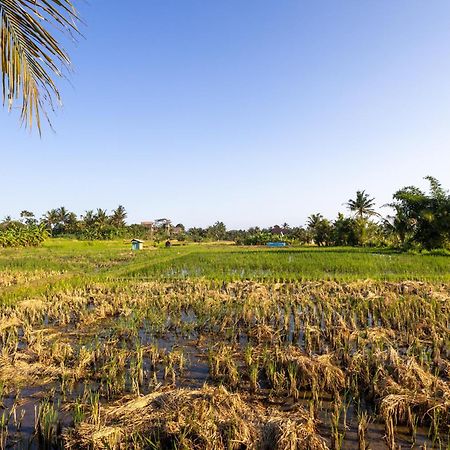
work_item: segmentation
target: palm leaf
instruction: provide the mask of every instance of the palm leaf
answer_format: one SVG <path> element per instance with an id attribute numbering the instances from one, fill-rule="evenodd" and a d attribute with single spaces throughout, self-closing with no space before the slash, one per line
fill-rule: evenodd
<path id="1" fill-rule="evenodd" d="M 41 112 L 48 118 L 45 108 L 46 104 L 53 109 L 55 102 L 60 103 L 60 94 L 54 79 L 63 76 L 63 71 L 69 67 L 70 60 L 68 55 L 58 42 L 50 33 L 47 28 L 59 29 L 70 33 L 77 32 L 76 24 L 78 16 L 70 0 L 0 0 L 0 48 L 3 104 L 11 110 L 15 102 L 19 102 L 21 106 L 21 119 L 27 126 L 32 127 L 34 123 L 41 132 Z"/>

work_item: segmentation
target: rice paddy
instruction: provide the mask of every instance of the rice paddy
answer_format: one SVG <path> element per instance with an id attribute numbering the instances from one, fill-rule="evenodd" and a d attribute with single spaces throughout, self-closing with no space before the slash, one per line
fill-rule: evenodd
<path id="1" fill-rule="evenodd" d="M 298 249 L 278 250 L 193 246 L 130 253 L 128 245 L 120 242 L 94 244 L 52 241 L 43 248 L 0 252 L 0 448 L 139 449 L 348 449 L 450 449 L 450 257 L 443 255 L 413 255 L 361 249 Z"/>

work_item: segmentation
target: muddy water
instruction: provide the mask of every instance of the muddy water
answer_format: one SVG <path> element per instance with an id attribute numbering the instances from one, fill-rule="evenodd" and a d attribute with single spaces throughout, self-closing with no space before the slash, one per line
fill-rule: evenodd
<path id="1" fill-rule="evenodd" d="M 74 387 L 72 393 L 63 397 L 59 383 L 54 384 L 31 387 L 12 393 L 4 398 L 3 405 L 4 413 L 8 415 L 15 403 L 17 425 L 12 417 L 8 429 L 8 436 L 6 448 L 23 449 L 39 449 L 64 448 L 62 441 L 51 445 L 39 439 L 35 431 L 35 419 L 40 402 L 52 392 L 51 398 L 59 411 L 59 420 L 61 428 L 73 426 L 73 419 L 70 410 L 64 407 L 81 395 L 86 388 L 86 383 L 80 383 Z M 196 340 L 159 339 L 158 344 L 159 348 L 167 351 L 171 351 L 176 348 L 182 348 L 186 359 L 186 368 L 176 379 L 176 387 L 191 388 L 201 388 L 205 383 L 214 384 L 209 375 L 208 354 L 208 346 L 199 347 Z M 428 429 L 418 427 L 415 444 L 413 443 L 407 427 L 397 427 L 396 442 L 399 449 L 408 448 L 447 449 L 444 443 L 435 446 L 427 436 Z M 354 408 L 350 406 L 345 421 L 341 418 L 340 429 L 344 434 L 342 448 L 351 450 L 358 449 L 358 427 L 357 416 Z M 321 407 L 318 417 L 319 421 L 318 431 L 328 442 L 331 449 L 330 428 L 330 421 L 332 409 L 332 401 L 326 394 L 320 399 Z M 385 442 L 385 431 L 383 423 L 371 422 L 366 435 L 369 450 L 383 450 L 388 448 Z M 270 390 L 267 386 L 267 380 L 260 378 L 259 382 L 260 388 L 257 395 L 260 401 L 268 406 L 273 406 L 273 399 L 269 400 L 270 396 Z M 308 410 L 311 400 L 311 392 L 302 392 L 298 401 L 302 405 Z M 289 409 L 292 405 L 292 401 L 288 399 L 279 399 L 276 405 L 282 409 Z M 164 370 L 160 369 L 156 372 L 159 383 L 164 384 L 168 382 L 164 377 Z M 147 359 L 144 363 L 146 375 L 150 379 L 150 363 Z M 98 387 L 98 383 L 90 383 L 88 388 L 94 391 Z M 142 394 L 149 393 L 151 389 L 142 389 Z M 444 436 L 441 442 L 445 442 Z"/>
<path id="2" fill-rule="evenodd" d="M 6 448 L 25 449 L 39 449 L 64 448 L 61 440 L 50 443 L 36 433 L 36 415 L 44 399 L 48 399 L 58 411 L 59 428 L 69 427 L 73 425 L 72 407 L 74 402 L 87 391 L 94 392 L 99 390 L 99 383 L 95 380 L 79 382 L 69 391 L 63 390 L 60 381 L 49 384 L 29 386 L 18 391 L 10 391 L 3 399 L 3 404 L 0 410 L 0 417 L 9 418 L 7 427 L 2 428 L 1 445 Z M 210 376 L 208 358 L 208 350 L 224 338 L 210 333 L 200 334 L 194 330 L 197 319 L 191 311 L 181 313 L 182 333 L 175 324 L 172 331 L 156 338 L 146 326 L 138 330 L 138 340 L 141 346 L 154 345 L 168 353 L 180 348 L 186 360 L 185 370 L 176 373 L 175 387 L 192 388 L 201 388 L 205 383 L 218 384 Z M 399 448 L 407 448 L 448 449 L 448 438 L 442 435 L 440 443 L 434 445 L 428 437 L 426 428 L 418 428 L 415 442 L 413 442 L 408 429 L 404 427 L 396 427 L 396 442 Z M 72 327 L 58 328 L 65 336 L 70 337 L 72 346 L 76 349 L 83 345 L 92 344 L 93 340 L 110 339 L 109 329 L 114 325 L 114 320 L 108 319 L 99 324 L 88 333 L 81 333 Z M 358 423 L 356 411 L 353 406 L 349 406 L 345 420 L 341 417 L 339 428 L 344 435 L 342 449 L 358 450 Z M 155 371 L 149 358 L 145 357 L 143 361 L 144 382 L 141 388 L 142 395 L 148 393 L 155 387 L 150 381 L 156 377 L 158 385 L 171 384 L 172 380 L 165 378 L 164 367 L 158 367 Z M 292 405 L 292 400 L 284 398 L 274 400 L 266 378 L 261 373 L 258 380 L 259 390 L 255 395 L 261 403 L 271 407 L 275 404 L 281 409 L 289 409 Z M 320 400 L 318 432 L 331 444 L 330 431 L 332 404 L 330 397 L 324 393 Z M 368 448 L 375 450 L 386 449 L 384 424 L 375 420 L 368 425 L 367 438 Z M 303 348 L 305 344 L 304 332 L 297 333 L 293 314 L 289 321 L 289 329 L 286 340 Z M 232 338 L 233 343 L 243 352 L 246 345 L 253 340 L 238 326 L 237 335 Z M 308 409 L 311 402 L 311 392 L 301 392 L 298 402 Z M 248 395 L 249 387 L 244 383 L 238 389 Z M 20 340 L 18 350 L 26 352 L 26 346 Z M 127 380 L 125 393 L 132 393 L 131 385 Z M 369 326 L 373 326 L 373 319 L 370 315 L 367 320 Z M 371 414 L 373 409 L 368 404 L 367 408 Z"/>

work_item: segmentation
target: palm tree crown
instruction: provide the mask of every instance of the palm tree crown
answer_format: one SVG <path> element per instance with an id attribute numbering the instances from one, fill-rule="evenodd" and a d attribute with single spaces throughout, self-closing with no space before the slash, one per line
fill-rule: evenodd
<path id="1" fill-rule="evenodd" d="M 311 230 L 315 229 L 317 226 L 324 218 L 321 213 L 316 213 L 318 214 L 313 214 L 307 218 L 307 228 Z"/>
<path id="2" fill-rule="evenodd" d="M 76 23 L 79 18 L 70 0 L 0 0 L 0 49 L 3 101 L 11 109 L 15 101 L 20 98 L 22 120 L 31 128 L 34 120 L 40 132 L 41 126 L 40 115 L 42 111 L 46 117 L 44 106 L 46 104 L 53 108 L 54 102 L 60 102 L 60 94 L 53 77 L 62 77 L 61 67 L 69 68 L 70 59 L 59 43 L 47 30 L 48 25 L 70 33 L 77 33 Z"/>
<path id="3" fill-rule="evenodd" d="M 119 205 L 116 209 L 112 211 L 112 216 L 111 214 L 110 220 L 112 224 L 113 225 L 117 227 L 122 227 L 126 225 L 125 220 L 127 216 L 127 214 L 125 208 L 121 205 Z"/>
<path id="4" fill-rule="evenodd" d="M 346 203 L 349 210 L 356 214 L 354 215 L 360 219 L 365 218 L 365 216 L 369 217 L 377 214 L 375 210 L 373 209 L 375 205 L 375 199 L 370 197 L 364 190 L 362 191 L 357 191 L 355 200 L 351 199 Z"/>

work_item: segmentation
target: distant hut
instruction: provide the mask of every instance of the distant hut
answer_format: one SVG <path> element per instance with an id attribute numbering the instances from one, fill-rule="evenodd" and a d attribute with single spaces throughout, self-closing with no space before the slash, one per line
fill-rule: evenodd
<path id="1" fill-rule="evenodd" d="M 142 250 L 143 248 L 144 241 L 137 239 L 133 239 L 131 242 L 132 246 L 132 250 Z"/>

